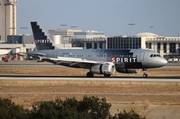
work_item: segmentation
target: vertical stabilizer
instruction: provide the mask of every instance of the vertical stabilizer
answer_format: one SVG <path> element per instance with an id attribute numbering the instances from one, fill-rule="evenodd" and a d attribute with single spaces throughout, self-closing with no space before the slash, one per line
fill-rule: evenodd
<path id="1" fill-rule="evenodd" d="M 39 50 L 46 50 L 55 49 L 55 45 L 54 47 L 52 40 L 48 37 L 48 34 L 47 36 L 44 30 L 43 30 L 37 22 L 31 22 L 31 25 L 34 38 L 34 41 L 36 45 L 36 49 Z"/>

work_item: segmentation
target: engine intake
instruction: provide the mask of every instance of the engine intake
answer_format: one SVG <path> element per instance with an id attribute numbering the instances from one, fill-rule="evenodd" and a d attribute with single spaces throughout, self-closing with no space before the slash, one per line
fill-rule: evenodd
<path id="1" fill-rule="evenodd" d="M 92 73 L 101 74 L 111 74 L 115 73 L 116 69 L 114 63 L 110 62 L 103 64 L 94 65 L 91 67 L 91 71 Z"/>

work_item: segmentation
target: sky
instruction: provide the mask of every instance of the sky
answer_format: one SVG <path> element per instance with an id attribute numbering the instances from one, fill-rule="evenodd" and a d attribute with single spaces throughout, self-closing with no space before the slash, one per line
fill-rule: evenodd
<path id="1" fill-rule="evenodd" d="M 161 36 L 175 37 L 180 36 L 180 0 L 18 0 L 17 11 L 17 34 L 32 34 L 30 23 L 32 21 L 37 21 L 46 32 L 50 29 L 64 29 L 69 28 L 72 26 L 77 26 L 77 29 L 80 29 L 84 31 L 89 30 L 94 30 L 101 31 L 105 33 L 105 35 L 113 36 L 126 35 L 132 35 L 143 32 L 151 32 L 157 34 Z M 27 29 L 23 29 L 20 27 L 27 27 Z M 68 26 L 62 26 L 62 24 L 66 24 Z M 135 25 L 128 25 L 133 23 Z"/>

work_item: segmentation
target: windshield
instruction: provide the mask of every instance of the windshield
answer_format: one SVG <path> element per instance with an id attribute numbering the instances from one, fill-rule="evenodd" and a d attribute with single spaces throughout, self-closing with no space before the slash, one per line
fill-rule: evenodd
<path id="1" fill-rule="evenodd" d="M 150 57 L 162 57 L 158 54 L 151 54 Z"/>

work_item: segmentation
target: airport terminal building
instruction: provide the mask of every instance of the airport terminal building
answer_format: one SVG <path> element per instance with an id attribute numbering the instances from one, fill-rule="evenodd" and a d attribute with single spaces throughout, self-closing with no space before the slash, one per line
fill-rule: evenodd
<path id="1" fill-rule="evenodd" d="M 107 49 L 121 49 L 132 48 L 139 49 L 137 48 L 147 49 L 151 49 L 159 53 L 160 53 L 161 56 L 167 58 L 173 57 L 180 58 L 180 37 L 171 37 L 159 36 L 156 34 L 148 32 L 143 32 L 130 37 L 131 36 L 118 36 L 108 37 L 107 40 Z"/>
<path id="2" fill-rule="evenodd" d="M 106 42 L 107 38 L 103 32 L 92 30 L 88 30 L 84 32 L 76 32 L 75 31 L 74 36 L 71 37 L 71 42 L 73 47 L 81 47 L 85 49 L 106 49 Z"/>
<path id="3" fill-rule="evenodd" d="M 102 32 L 90 30 L 86 31 L 80 31 L 74 32 L 74 34 L 71 33 L 71 35 L 67 35 L 68 32 L 66 30 L 66 34 L 60 34 L 56 32 L 49 32 L 51 38 L 55 44 L 61 48 L 74 48 L 91 49 L 140 49 L 138 48 L 145 49 L 151 49 L 159 53 L 160 53 L 161 56 L 167 58 L 165 59 L 172 58 L 176 58 L 180 59 L 180 37 L 170 37 L 160 36 L 156 34 L 148 32 L 145 32 L 139 33 L 133 36 L 107 36 Z M 18 47 L 22 47 L 23 42 L 24 42 L 28 50 L 26 51 L 30 51 L 35 48 L 34 39 L 32 35 L 17 35 L 11 36 L 13 35 L 9 36 L 8 35 L 7 42 L 4 44 L 0 44 L 0 49 L 8 49 Z"/>

